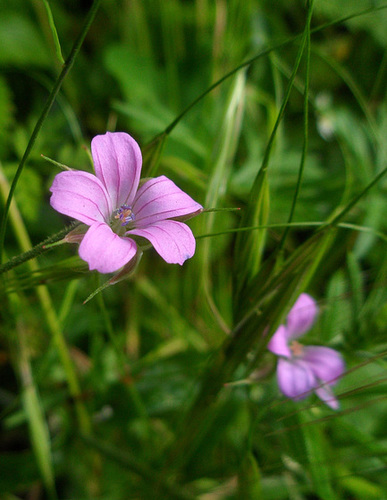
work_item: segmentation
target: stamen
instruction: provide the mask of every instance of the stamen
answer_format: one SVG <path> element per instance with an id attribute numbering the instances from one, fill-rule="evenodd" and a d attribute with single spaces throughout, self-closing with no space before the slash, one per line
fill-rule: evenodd
<path id="1" fill-rule="evenodd" d="M 122 221 L 121 226 L 126 226 L 127 224 L 135 219 L 135 217 L 130 206 L 124 205 L 121 206 L 121 207 L 114 212 L 114 218 Z"/>
<path id="2" fill-rule="evenodd" d="M 300 357 L 303 355 L 304 349 L 303 345 L 296 341 L 292 341 L 290 345 L 290 348 L 292 352 L 295 357 Z"/>

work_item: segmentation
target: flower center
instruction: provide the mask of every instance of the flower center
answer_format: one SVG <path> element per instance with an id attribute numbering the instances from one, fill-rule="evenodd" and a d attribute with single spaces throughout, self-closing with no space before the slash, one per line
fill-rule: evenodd
<path id="1" fill-rule="evenodd" d="M 135 216 L 133 212 L 131 207 L 127 205 L 123 205 L 117 209 L 113 212 L 110 225 L 113 231 L 117 234 L 121 236 L 125 233 L 126 229 L 122 229 L 135 220 Z"/>
<path id="2" fill-rule="evenodd" d="M 122 221 L 121 226 L 126 226 L 127 224 L 135 219 L 134 215 L 130 206 L 124 205 L 122 205 L 119 209 L 115 210 L 114 214 L 114 218 L 119 220 Z"/>
<path id="3" fill-rule="evenodd" d="M 290 348 L 294 357 L 300 357 L 302 356 L 304 352 L 304 348 L 303 345 L 296 341 L 292 341 L 290 344 Z"/>

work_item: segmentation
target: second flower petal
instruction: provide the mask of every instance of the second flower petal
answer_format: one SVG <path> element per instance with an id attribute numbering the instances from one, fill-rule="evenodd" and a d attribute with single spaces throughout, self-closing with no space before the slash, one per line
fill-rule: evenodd
<path id="1" fill-rule="evenodd" d="M 288 339 L 294 339 L 299 337 L 306 333 L 312 326 L 318 311 L 317 305 L 314 299 L 306 293 L 300 295 L 287 316 L 287 325 Z"/>
<path id="2" fill-rule="evenodd" d="M 300 360 L 295 360 L 279 359 L 277 369 L 277 376 L 279 388 L 284 395 L 293 399 L 301 399 L 307 396 L 310 391 L 313 390 L 317 383 L 316 379 L 313 373 L 309 368 L 308 365 Z"/>
<path id="3" fill-rule="evenodd" d="M 283 356 L 290 359 L 292 355 L 288 343 L 287 329 L 284 325 L 280 325 L 268 343 L 267 347 L 270 351 L 279 356 Z"/>
<path id="4" fill-rule="evenodd" d="M 334 395 L 330 387 L 326 385 L 324 385 L 315 389 L 315 392 L 320 399 L 331 408 L 335 410 L 339 409 L 339 403 L 337 399 Z"/>
<path id="5" fill-rule="evenodd" d="M 342 376 L 345 370 L 345 363 L 340 353 L 333 349 L 321 346 L 309 346 L 304 348 L 303 360 L 308 363 L 311 369 L 318 379 L 324 382 L 333 384 L 336 383 L 337 379 Z"/>

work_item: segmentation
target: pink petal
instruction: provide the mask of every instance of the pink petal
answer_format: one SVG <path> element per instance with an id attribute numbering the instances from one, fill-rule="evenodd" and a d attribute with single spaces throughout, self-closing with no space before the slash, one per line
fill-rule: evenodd
<path id="1" fill-rule="evenodd" d="M 115 272 L 131 260 L 135 256 L 137 249 L 135 242 L 129 238 L 121 237 L 114 233 L 106 223 L 96 223 L 89 228 L 82 241 L 79 248 L 79 256 L 88 263 L 90 270 L 96 270 L 101 273 L 108 273 Z"/>
<path id="2" fill-rule="evenodd" d="M 94 137 L 91 143 L 91 148 L 96 175 L 101 180 L 110 196 L 114 210 L 124 204 L 132 205 L 138 186 L 140 177 L 142 162 L 142 158 L 140 149 L 136 141 L 128 134 L 121 132 L 112 133 L 108 132 L 105 134 Z"/>
<path id="3" fill-rule="evenodd" d="M 280 325 L 272 337 L 267 346 L 270 351 L 279 356 L 283 356 L 289 358 L 292 356 L 290 349 L 288 345 L 287 331 L 285 325 Z"/>
<path id="4" fill-rule="evenodd" d="M 345 370 L 345 363 L 340 353 L 333 349 L 325 347 L 315 346 L 304 347 L 302 359 L 307 363 L 315 375 L 321 382 L 333 384 L 337 382 L 337 379 L 341 377 Z"/>
<path id="5" fill-rule="evenodd" d="M 109 197 L 104 186 L 95 176 L 90 173 L 81 171 L 66 171 L 60 173 L 56 176 L 50 189 L 52 193 L 50 201 L 51 206 L 56 210 L 61 213 L 76 219 L 88 225 L 98 222 L 102 222 L 110 217 L 112 210 Z"/>
<path id="6" fill-rule="evenodd" d="M 169 220 L 167 221 L 161 221 L 145 228 L 131 230 L 126 233 L 128 235 L 136 235 L 145 238 L 149 240 L 161 257 L 168 263 L 177 263 L 181 265 L 188 259 L 192 257 L 195 252 L 196 242 L 191 230 L 186 224 L 176 221 Z"/>
<path id="7" fill-rule="evenodd" d="M 322 386 L 315 389 L 315 392 L 320 399 L 331 408 L 335 410 L 339 409 L 339 405 L 340 406 L 338 401 L 335 397 L 330 387 L 325 385 Z"/>
<path id="8" fill-rule="evenodd" d="M 312 326 L 318 311 L 317 305 L 314 299 L 307 294 L 303 293 L 298 298 L 287 317 L 287 321 L 288 339 L 294 339 L 299 337 L 306 333 Z"/>
<path id="9" fill-rule="evenodd" d="M 138 191 L 132 208 L 135 215 L 135 223 L 136 227 L 144 227 L 166 219 L 175 218 L 192 214 L 201 210 L 202 206 L 196 202 L 179 188 L 169 179 L 164 176 L 160 176 L 149 180 L 142 185 Z"/>
<path id="10" fill-rule="evenodd" d="M 307 363 L 304 363 L 300 360 L 289 360 L 280 358 L 277 367 L 277 378 L 279 387 L 282 393 L 286 396 L 295 399 L 301 399 L 307 396 L 310 391 L 313 390 L 317 383 L 314 375 L 310 369 Z"/>

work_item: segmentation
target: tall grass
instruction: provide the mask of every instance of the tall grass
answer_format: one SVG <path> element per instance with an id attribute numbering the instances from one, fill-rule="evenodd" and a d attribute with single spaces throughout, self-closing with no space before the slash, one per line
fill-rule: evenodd
<path id="1" fill-rule="evenodd" d="M 0 2 L 0 126 L 0 189 L 2 202 L 1 327 L 0 353 L 1 385 L 0 496 L 5 498 L 214 499 L 384 498 L 386 487 L 386 327 L 387 321 L 386 186 L 387 151 L 383 139 L 387 131 L 385 33 L 386 7 L 382 2 L 349 2 L 340 6 L 327 0 L 280 2 L 239 1 L 94 1 L 87 12 L 80 2 Z M 111 286 L 108 277 L 89 272 L 73 246 L 60 244 L 69 223 L 49 206 L 48 189 L 61 164 L 90 171 L 90 138 L 107 130 L 127 131 L 139 142 L 144 156 L 143 176 L 167 175 L 206 209 L 188 222 L 198 240 L 196 254 L 181 267 L 167 264 L 152 250 L 146 251 L 133 275 Z M 332 347 L 344 355 L 347 370 L 334 389 L 341 408 L 333 412 L 313 395 L 298 402 L 284 397 L 277 388 L 274 357 L 267 349 L 268 342 L 302 291 L 316 298 L 321 312 L 305 343 Z"/>

